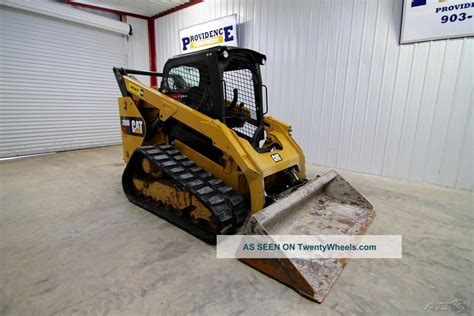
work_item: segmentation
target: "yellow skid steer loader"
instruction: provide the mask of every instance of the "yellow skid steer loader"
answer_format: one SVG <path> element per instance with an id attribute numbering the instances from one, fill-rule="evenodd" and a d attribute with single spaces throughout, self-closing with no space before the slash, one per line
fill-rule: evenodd
<path id="1" fill-rule="evenodd" d="M 362 196 L 334 171 L 310 181 L 306 179 L 304 153 L 291 135 L 291 127 L 267 114 L 267 89 L 261 80 L 260 66 L 265 64 L 266 56 L 248 49 L 220 46 L 193 53 L 176 56 L 167 61 L 162 73 L 114 68 L 114 73 L 122 95 L 118 100 L 123 142 L 123 158 L 127 164 L 122 177 L 123 189 L 129 200 L 210 244 L 216 243 L 216 235 L 239 234 L 284 235 L 317 235 L 364 234 L 374 217 L 372 206 Z M 347 259 L 310 259 L 274 258 L 268 259 L 240 259 L 245 263 L 293 288 L 306 297 L 321 303 L 346 263 Z M 147 86 L 132 75 L 142 75 L 162 77 L 159 89 Z"/>

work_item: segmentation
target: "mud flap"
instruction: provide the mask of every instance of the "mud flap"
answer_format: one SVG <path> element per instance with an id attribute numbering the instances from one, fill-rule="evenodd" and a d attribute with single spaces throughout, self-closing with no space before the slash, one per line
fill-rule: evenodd
<path id="1" fill-rule="evenodd" d="M 333 169 L 332 170 L 322 176 L 309 182 L 295 192 L 252 215 L 242 233 L 255 235 L 364 235 L 376 215 L 371 204 Z M 241 261 L 285 284 L 295 289 L 302 295 L 321 304 L 345 266 L 348 259 L 304 259 L 286 258 L 264 259 L 242 259 Z"/>

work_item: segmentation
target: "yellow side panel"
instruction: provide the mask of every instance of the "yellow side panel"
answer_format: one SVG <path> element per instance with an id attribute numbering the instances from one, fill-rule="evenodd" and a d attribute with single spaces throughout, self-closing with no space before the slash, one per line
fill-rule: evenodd
<path id="1" fill-rule="evenodd" d="M 144 120 L 133 100 L 129 97 L 120 97 L 118 100 L 120 117 L 121 131 L 122 137 L 123 159 L 126 163 L 127 162 L 135 149 L 141 146 L 144 140 L 146 133 L 146 125 Z"/>

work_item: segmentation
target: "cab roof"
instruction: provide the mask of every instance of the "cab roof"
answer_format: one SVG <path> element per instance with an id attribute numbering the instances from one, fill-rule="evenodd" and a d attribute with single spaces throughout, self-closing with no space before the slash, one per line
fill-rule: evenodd
<path id="1" fill-rule="evenodd" d="M 191 57 L 198 57 L 205 56 L 210 53 L 216 53 L 220 54 L 226 50 L 230 55 L 238 55 L 242 54 L 250 57 L 256 61 L 257 63 L 261 63 L 262 60 L 266 60 L 266 56 L 253 50 L 249 49 L 230 46 L 217 46 L 194 52 L 176 55 L 170 59 L 177 59 Z"/>

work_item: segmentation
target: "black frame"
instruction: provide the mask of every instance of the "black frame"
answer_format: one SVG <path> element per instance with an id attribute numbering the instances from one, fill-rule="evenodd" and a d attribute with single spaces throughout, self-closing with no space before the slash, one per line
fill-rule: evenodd
<path id="1" fill-rule="evenodd" d="M 212 117 L 218 119 L 226 124 L 226 109 L 224 101 L 224 89 L 223 76 L 224 72 L 230 63 L 238 59 L 245 61 L 247 66 L 251 65 L 251 70 L 254 76 L 254 88 L 256 108 L 256 125 L 259 134 L 263 134 L 263 99 L 261 74 L 259 65 L 264 64 L 266 59 L 265 55 L 259 53 L 249 49 L 223 46 L 219 46 L 196 52 L 176 56 L 168 60 L 164 66 L 162 76 L 166 77 L 170 70 L 176 67 L 184 65 L 190 65 L 202 62 L 207 64 L 209 71 L 209 77 L 211 85 L 211 93 L 213 100 L 213 108 L 211 114 Z M 161 88 L 165 87 L 162 80 Z"/>

